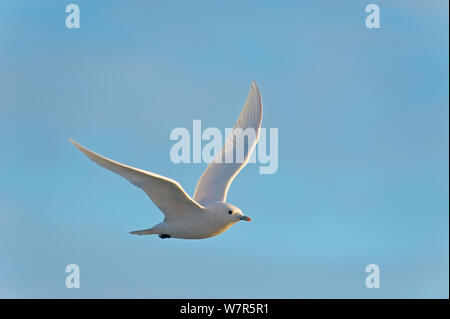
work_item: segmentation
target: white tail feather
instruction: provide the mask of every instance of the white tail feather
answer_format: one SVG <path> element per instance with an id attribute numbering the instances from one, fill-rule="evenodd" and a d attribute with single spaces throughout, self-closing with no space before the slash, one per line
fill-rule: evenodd
<path id="1" fill-rule="evenodd" d="M 135 231 L 131 231 L 130 234 L 141 235 L 159 234 L 159 231 L 157 229 L 151 228 L 150 229 L 140 230 Z"/>

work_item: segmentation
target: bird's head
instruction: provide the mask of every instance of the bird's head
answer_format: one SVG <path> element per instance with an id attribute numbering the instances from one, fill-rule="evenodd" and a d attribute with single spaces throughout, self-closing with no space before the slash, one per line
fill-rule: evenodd
<path id="1" fill-rule="evenodd" d="M 210 206 L 210 210 L 223 221 L 232 224 L 234 223 L 242 220 L 247 221 L 251 221 L 251 218 L 244 215 L 242 211 L 237 207 L 231 204 L 222 202 L 217 202 Z"/>

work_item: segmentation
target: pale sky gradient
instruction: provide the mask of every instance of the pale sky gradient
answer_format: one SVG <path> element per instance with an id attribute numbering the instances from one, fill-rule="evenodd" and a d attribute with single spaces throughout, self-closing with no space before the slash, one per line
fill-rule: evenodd
<path id="1" fill-rule="evenodd" d="M 381 9 L 381 30 L 368 30 L 364 26 L 366 1 L 75 1 L 81 8 L 81 29 L 66 30 L 64 6 L 71 2 L 2 0 L 0 10 L 0 297 L 13 298 L 167 297 L 294 298 L 449 298 L 449 186 L 448 1 L 377 1 Z M 191 128 L 193 119 L 201 119 L 203 125 L 224 128 L 232 126 L 246 98 L 251 80 L 257 80 L 264 102 L 263 126 L 279 128 L 279 169 L 275 175 L 258 175 L 258 165 L 248 165 L 232 184 L 228 200 L 254 219 L 251 223 L 239 223 L 220 236 L 200 241 L 172 240 L 131 236 L 128 231 L 150 227 L 163 217 L 143 193 L 118 176 L 90 162 L 68 142 L 68 136 L 110 158 L 177 179 L 191 195 L 206 164 L 171 164 L 169 132 L 176 127 Z M 381 269 L 381 289 L 367 289 L 364 284 L 366 264 L 377 263 Z M 72 262 L 81 267 L 81 289 L 65 289 L 65 267 Z"/>

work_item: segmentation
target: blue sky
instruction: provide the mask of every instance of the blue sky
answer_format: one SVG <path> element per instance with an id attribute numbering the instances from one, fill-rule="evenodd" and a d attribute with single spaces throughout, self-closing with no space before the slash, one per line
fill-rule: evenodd
<path id="1" fill-rule="evenodd" d="M 48 298 L 134 297 L 245 298 L 448 298 L 449 267 L 448 30 L 448 1 L 132 1 L 74 1 L 81 9 L 81 29 L 69 30 L 64 25 L 68 1 L 6 1 L 0 4 L 0 297 Z M 170 160 L 170 131 L 177 127 L 191 128 L 193 119 L 201 119 L 204 127 L 230 128 L 242 108 L 252 79 L 259 84 L 264 104 L 263 127 L 279 129 L 279 170 L 273 175 L 258 175 L 258 165 L 249 164 L 233 182 L 227 199 L 253 218 L 253 223 L 239 223 L 220 236 L 200 241 L 172 240 L 131 236 L 128 232 L 157 224 L 163 217 L 145 194 L 114 174 L 91 163 L 66 140 L 70 137 L 110 158 L 177 179 L 191 195 L 206 164 L 173 164 Z M 369 30 L 364 26 L 366 4 L 378 3 L 381 11 L 381 29 Z M 364 267 L 374 262 L 381 268 L 381 289 L 366 289 Z M 81 289 L 65 288 L 66 264 L 79 264 L 81 272 Z"/>

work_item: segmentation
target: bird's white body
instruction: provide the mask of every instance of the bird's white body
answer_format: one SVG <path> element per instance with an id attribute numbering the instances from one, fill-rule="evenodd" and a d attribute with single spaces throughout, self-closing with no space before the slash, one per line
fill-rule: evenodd
<path id="1" fill-rule="evenodd" d="M 202 239 L 212 237 L 221 234 L 242 218 L 242 214 L 239 209 L 227 203 L 217 202 L 203 208 L 200 214 L 196 212 L 191 212 L 185 215 L 187 217 L 170 222 L 163 222 L 152 227 L 151 229 L 137 232 L 145 232 L 145 234 L 157 234 L 159 235 L 166 234 L 173 238 L 192 239 Z M 234 208 L 235 213 L 233 213 L 230 217 L 228 213 L 230 206 Z"/>
<path id="2" fill-rule="evenodd" d="M 244 216 L 240 209 L 226 202 L 226 197 L 230 184 L 242 168 L 247 164 L 251 154 L 258 140 L 262 118 L 262 102 L 260 94 L 255 82 L 252 82 L 249 95 L 242 111 L 236 122 L 232 133 L 227 139 L 220 154 L 210 163 L 198 182 L 193 199 L 186 193 L 178 182 L 163 176 L 116 162 L 91 151 L 70 139 L 72 143 L 90 159 L 100 165 L 120 175 L 145 192 L 159 209 L 165 214 L 165 220 L 149 229 L 130 232 L 133 234 L 142 235 L 158 234 L 161 238 L 201 239 L 215 236 L 223 232 L 240 220 L 251 221 L 249 217 Z M 251 137 L 247 136 L 248 141 L 247 148 L 243 149 L 243 162 L 229 162 L 225 159 L 236 154 L 242 149 L 236 146 L 236 139 L 243 137 L 242 132 L 250 128 L 256 133 Z"/>

